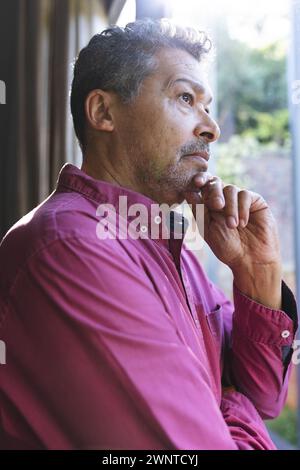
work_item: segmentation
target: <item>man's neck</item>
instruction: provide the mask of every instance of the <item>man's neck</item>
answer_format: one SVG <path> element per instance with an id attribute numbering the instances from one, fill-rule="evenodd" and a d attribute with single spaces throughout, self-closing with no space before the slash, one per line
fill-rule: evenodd
<path id="1" fill-rule="evenodd" d="M 118 186 L 125 186 L 119 181 L 118 177 L 115 176 L 108 170 L 103 166 L 100 169 L 98 165 L 97 166 L 89 164 L 86 160 L 87 159 L 84 159 L 81 168 L 81 170 L 91 177 L 95 179 L 105 181 Z"/>

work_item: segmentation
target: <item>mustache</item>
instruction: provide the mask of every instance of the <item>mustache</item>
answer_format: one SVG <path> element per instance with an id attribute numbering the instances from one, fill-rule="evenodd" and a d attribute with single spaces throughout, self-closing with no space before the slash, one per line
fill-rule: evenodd
<path id="1" fill-rule="evenodd" d="M 182 156 L 196 153 L 205 151 L 206 152 L 209 154 L 210 154 L 209 144 L 206 143 L 202 141 L 197 141 L 199 142 L 194 142 L 188 143 L 181 147 L 180 152 L 180 156 Z"/>

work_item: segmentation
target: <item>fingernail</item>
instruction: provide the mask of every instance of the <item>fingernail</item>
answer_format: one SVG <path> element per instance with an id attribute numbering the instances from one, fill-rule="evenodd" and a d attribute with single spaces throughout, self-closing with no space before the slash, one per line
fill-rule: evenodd
<path id="1" fill-rule="evenodd" d="M 246 221 L 244 219 L 240 219 L 239 222 L 240 227 L 243 228 L 246 226 Z"/>
<path id="2" fill-rule="evenodd" d="M 230 216 L 228 217 L 227 218 L 227 223 L 230 228 L 234 228 L 238 225 L 237 224 L 235 217 L 231 216 Z"/>

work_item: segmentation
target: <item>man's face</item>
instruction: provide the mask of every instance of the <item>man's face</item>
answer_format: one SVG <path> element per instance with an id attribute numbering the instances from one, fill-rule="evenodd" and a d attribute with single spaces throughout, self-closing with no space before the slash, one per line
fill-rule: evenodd
<path id="1" fill-rule="evenodd" d="M 155 72 L 144 80 L 138 96 L 132 104 L 124 106 L 117 115 L 116 130 L 118 137 L 124 146 L 139 191 L 160 203 L 177 204 L 184 200 L 184 191 L 199 191 L 194 183 L 194 178 L 207 170 L 207 161 L 209 157 L 209 144 L 219 137 L 219 129 L 216 123 L 209 115 L 209 105 L 212 98 L 210 89 L 207 82 L 203 66 L 188 53 L 179 49 L 162 49 L 156 56 L 159 65 Z"/>

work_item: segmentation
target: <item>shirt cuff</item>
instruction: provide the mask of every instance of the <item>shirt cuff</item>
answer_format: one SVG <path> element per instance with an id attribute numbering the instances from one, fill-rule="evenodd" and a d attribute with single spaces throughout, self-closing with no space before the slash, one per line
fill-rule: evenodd
<path id="1" fill-rule="evenodd" d="M 270 345 L 275 344 L 281 347 L 289 353 L 298 326 L 296 301 L 293 294 L 287 285 L 282 280 L 282 309 L 278 310 L 267 307 L 255 301 L 244 294 L 237 288 L 233 282 L 233 293 L 235 309 L 233 317 L 234 327 L 242 334 L 254 341 Z"/>

